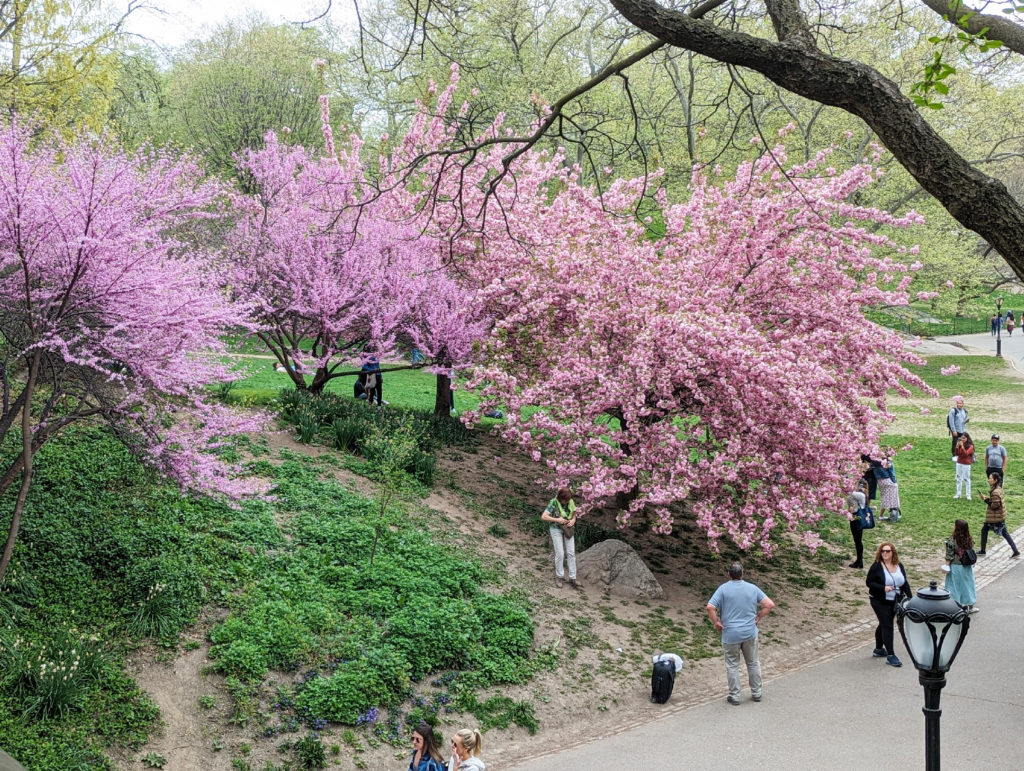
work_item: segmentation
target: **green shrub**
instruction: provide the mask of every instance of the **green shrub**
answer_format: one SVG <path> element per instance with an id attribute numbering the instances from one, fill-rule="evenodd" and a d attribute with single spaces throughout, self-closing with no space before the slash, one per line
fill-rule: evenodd
<path id="1" fill-rule="evenodd" d="M 298 436 L 298 441 L 305 444 L 312 442 L 319 429 L 319 424 L 314 416 L 308 413 L 300 413 L 297 418 Z"/>
<path id="2" fill-rule="evenodd" d="M 294 749 L 300 765 L 304 769 L 322 769 L 326 767 L 327 763 L 325 748 L 319 737 L 313 734 L 306 734 L 308 735 L 298 741 L 294 745 Z"/>
<path id="3" fill-rule="evenodd" d="M 389 706 L 397 702 L 409 685 L 409 665 L 404 657 L 387 648 L 377 648 L 358 659 L 342 663 L 330 677 L 311 679 L 296 698 L 296 706 L 307 714 L 334 722 L 354 725 L 362 713 L 375 706 Z"/>
<path id="4" fill-rule="evenodd" d="M 85 698 L 89 686 L 104 665 L 101 655 L 94 641 L 67 629 L 54 630 L 52 637 L 37 642 L 24 639 L 9 632 L 0 638 L 0 660 L 4 665 L 3 681 L 22 701 L 22 715 L 30 720 L 65 716 L 80 705 Z"/>
<path id="5" fill-rule="evenodd" d="M 453 599 L 424 604 L 409 604 L 389 617 L 385 639 L 396 650 L 402 653 L 410 663 L 412 678 L 418 679 L 431 672 L 447 669 L 459 669 L 467 663 L 466 653 L 480 637 L 483 631 L 479 622 L 468 603 L 460 599 Z"/>

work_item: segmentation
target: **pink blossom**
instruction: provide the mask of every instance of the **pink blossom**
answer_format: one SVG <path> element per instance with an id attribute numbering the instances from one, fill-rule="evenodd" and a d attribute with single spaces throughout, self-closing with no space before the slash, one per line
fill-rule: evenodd
<path id="1" fill-rule="evenodd" d="M 951 366 L 941 368 L 940 373 L 945 376 L 953 375 L 961 371 L 960 366 L 956 365 L 949 365 Z"/>

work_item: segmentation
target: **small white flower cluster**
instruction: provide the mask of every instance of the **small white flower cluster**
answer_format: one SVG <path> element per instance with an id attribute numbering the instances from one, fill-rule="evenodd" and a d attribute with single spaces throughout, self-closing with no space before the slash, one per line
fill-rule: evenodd
<path id="1" fill-rule="evenodd" d="M 167 585 L 163 583 L 155 583 L 149 590 L 145 601 L 147 604 L 150 602 L 167 589 Z"/>

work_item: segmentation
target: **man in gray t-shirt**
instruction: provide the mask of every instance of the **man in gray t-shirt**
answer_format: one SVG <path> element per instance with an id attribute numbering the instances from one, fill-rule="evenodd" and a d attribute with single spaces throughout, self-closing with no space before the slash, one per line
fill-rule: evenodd
<path id="1" fill-rule="evenodd" d="M 717 631 L 722 634 L 722 644 L 729 689 L 727 700 L 730 704 L 738 705 L 741 689 L 739 667 L 741 653 L 747 667 L 749 684 L 753 701 L 760 702 L 762 694 L 762 684 L 757 644 L 758 624 L 775 606 L 774 602 L 757 586 L 743 580 L 743 565 L 735 561 L 729 568 L 730 580 L 718 587 L 708 602 L 706 607 L 709 618 Z"/>
<path id="2" fill-rule="evenodd" d="M 1000 438 L 998 434 L 992 434 L 990 445 L 986 447 L 985 453 L 986 465 L 986 478 L 996 471 L 1002 478 L 1005 474 L 1007 455 L 1006 449 L 1000 443 Z"/>

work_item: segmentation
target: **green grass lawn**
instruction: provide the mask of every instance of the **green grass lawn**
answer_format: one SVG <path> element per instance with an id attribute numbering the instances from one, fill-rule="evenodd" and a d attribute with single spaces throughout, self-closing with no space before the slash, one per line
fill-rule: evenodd
<path id="1" fill-rule="evenodd" d="M 235 381 L 229 392 L 229 398 L 232 402 L 244 404 L 268 404 L 278 397 L 282 389 L 295 388 L 287 374 L 274 372 L 271 359 L 240 359 L 240 366 L 244 367 L 244 376 Z M 383 378 L 383 398 L 394 406 L 430 411 L 434 409 L 436 390 L 436 375 L 422 370 L 403 370 L 386 372 L 389 365 L 386 361 L 382 366 L 385 371 Z M 337 377 L 326 385 L 326 391 L 352 397 L 356 375 Z M 458 412 L 475 408 L 478 403 L 476 394 L 459 389 L 456 381 L 455 405 Z"/>
<path id="2" fill-rule="evenodd" d="M 910 443 L 913 448 L 898 453 L 895 461 L 903 518 L 898 524 L 879 522 L 874 530 L 865 533 L 865 557 L 870 560 L 877 544 L 884 540 L 893 540 L 904 553 L 925 559 L 933 555 L 936 575 L 943 555 L 943 543 L 952 530 L 954 520 L 961 517 L 969 522 L 974 539 L 978 543 L 986 509 L 978 496 L 989 489 L 984 474 L 984 449 L 992 433 L 999 433 L 1008 453 L 1008 471 L 1005 487 L 1008 524 L 1011 530 L 1024 523 L 1024 413 L 1014 405 L 1024 403 L 1024 389 L 1006 360 L 980 356 L 935 356 L 920 371 L 926 381 L 940 391 L 937 399 L 918 394 L 908 400 L 894 399 L 891 409 L 898 417 L 882 441 L 898 449 Z M 953 500 L 955 485 L 949 438 L 945 423 L 952 396 L 963 394 L 971 417 L 970 429 L 976 444 L 976 462 L 972 470 L 973 500 Z M 955 375 L 943 376 L 939 370 L 954 364 L 962 368 Z M 930 414 L 921 414 L 921 407 L 929 408 Z"/>

